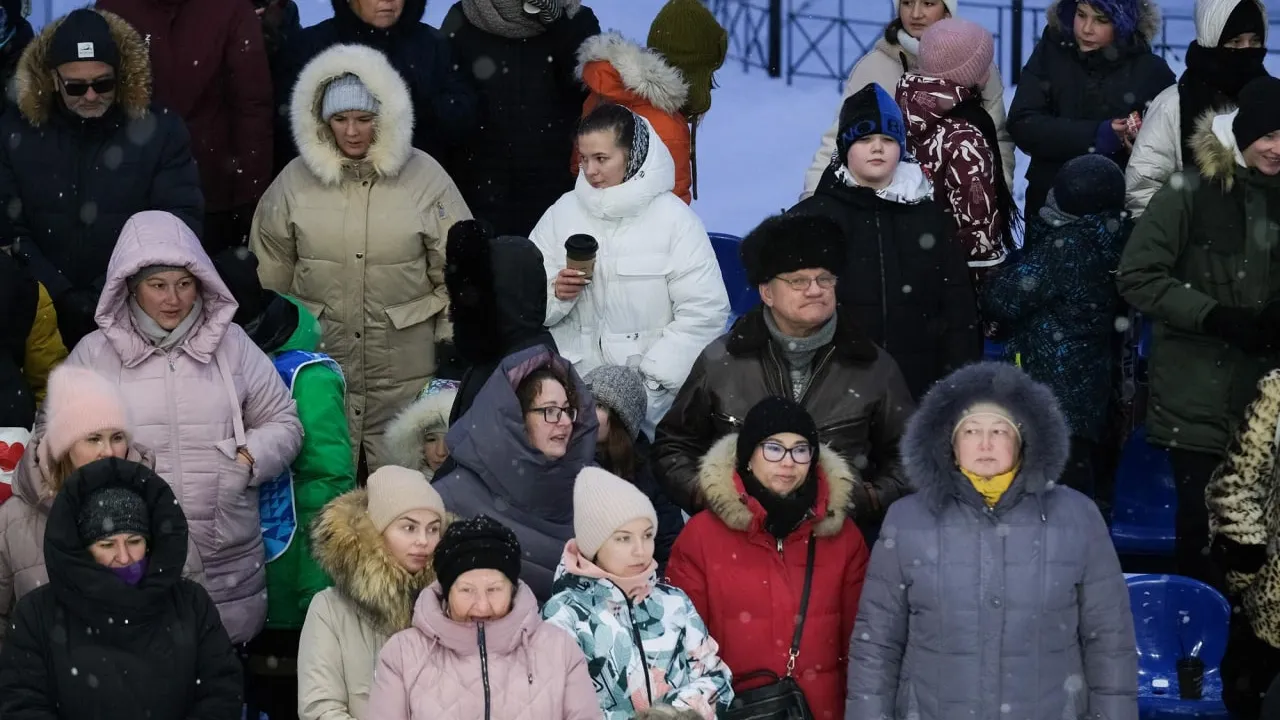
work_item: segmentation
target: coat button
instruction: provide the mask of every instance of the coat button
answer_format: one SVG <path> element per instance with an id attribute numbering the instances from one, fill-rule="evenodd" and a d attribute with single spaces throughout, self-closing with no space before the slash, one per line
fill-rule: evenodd
<path id="1" fill-rule="evenodd" d="M 361 337 L 361 333 L 357 332 L 354 334 L 355 339 L 360 339 Z"/>
<path id="2" fill-rule="evenodd" d="M 998 608 L 1002 606 L 1002 600 L 998 597 L 994 597 L 991 601 L 991 606 Z"/>
<path id="3" fill-rule="evenodd" d="M 356 259 L 363 259 L 365 253 L 361 252 L 357 252 L 356 255 Z"/>

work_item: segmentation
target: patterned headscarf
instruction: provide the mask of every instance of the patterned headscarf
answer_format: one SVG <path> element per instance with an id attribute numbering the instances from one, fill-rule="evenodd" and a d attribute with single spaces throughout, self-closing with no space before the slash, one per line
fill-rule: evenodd
<path id="1" fill-rule="evenodd" d="M 648 123 L 640 116 L 632 111 L 632 116 L 635 126 L 632 143 L 628 156 L 626 170 L 623 182 L 628 181 L 638 175 L 647 157 L 649 149 L 649 132 Z"/>

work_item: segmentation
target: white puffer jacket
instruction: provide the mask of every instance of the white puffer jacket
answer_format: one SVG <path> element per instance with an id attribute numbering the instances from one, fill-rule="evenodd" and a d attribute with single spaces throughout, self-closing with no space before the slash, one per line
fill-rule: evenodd
<path id="1" fill-rule="evenodd" d="M 1179 88 L 1176 83 L 1162 91 L 1148 106 L 1126 170 L 1126 208 L 1136 218 L 1142 215 L 1151 199 L 1173 174 L 1183 169 L 1181 125 L 1181 108 Z M 1267 18 L 1266 7 L 1258 0 L 1200 0 L 1196 4 L 1197 43 L 1206 48 L 1216 48 L 1222 40 L 1221 35 L 1232 12 L 1242 2 L 1255 2 L 1261 9 L 1265 24 Z"/>
<path id="2" fill-rule="evenodd" d="M 531 236 L 543 255 L 548 282 L 546 323 L 562 353 L 581 375 L 602 364 L 635 366 L 645 376 L 649 398 L 645 430 L 651 436 L 702 349 L 724 331 L 730 307 L 718 264 L 705 229 L 697 215 L 674 194 L 674 165 L 671 155 L 648 121 L 643 121 L 650 137 L 647 156 L 637 176 L 615 187 L 595 190 L 580 173 L 574 190 L 561 197 L 542 217 Z M 554 278 L 566 266 L 565 239 L 577 233 L 592 235 L 599 245 L 591 284 L 572 302 L 555 298 Z"/>

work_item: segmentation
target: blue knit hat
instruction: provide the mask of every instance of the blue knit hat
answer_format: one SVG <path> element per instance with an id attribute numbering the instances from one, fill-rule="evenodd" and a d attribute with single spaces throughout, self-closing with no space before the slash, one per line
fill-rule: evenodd
<path id="1" fill-rule="evenodd" d="M 849 149 L 857 140 L 868 135 L 881 134 L 891 137 L 898 143 L 903 157 L 908 155 L 905 126 L 902 112 L 893 97 L 876 83 L 870 83 L 844 101 L 839 116 L 837 140 L 837 149 L 840 163 L 844 163 Z"/>
<path id="2" fill-rule="evenodd" d="M 1108 17 L 1115 29 L 1117 38 L 1126 41 L 1130 40 L 1137 30 L 1142 7 L 1149 0 L 1063 0 L 1058 6 L 1059 20 L 1064 33 L 1069 36 L 1073 35 L 1074 18 L 1078 4 L 1084 2 Z"/>

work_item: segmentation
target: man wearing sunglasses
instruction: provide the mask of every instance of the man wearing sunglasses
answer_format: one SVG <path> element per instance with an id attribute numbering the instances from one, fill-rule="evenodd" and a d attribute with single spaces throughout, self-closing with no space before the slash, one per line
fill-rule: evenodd
<path id="1" fill-rule="evenodd" d="M 12 252 L 47 289 L 57 310 L 59 331 L 67 348 L 95 329 L 94 314 L 110 256 L 124 222 L 139 211 L 162 210 L 175 214 L 199 234 L 203 212 L 203 199 L 183 120 L 151 103 L 152 78 L 145 43 L 135 30 L 115 14 L 81 8 L 48 24 L 27 48 L 15 76 L 18 93 L 14 106 L 0 117 L 0 201 L 0 246 L 12 245 Z"/>
<path id="2" fill-rule="evenodd" d="M 837 312 L 836 288 L 846 260 L 843 232 L 835 221 L 825 217 L 788 215 L 768 218 L 745 238 L 740 251 L 750 281 L 758 285 L 762 303 L 739 319 L 728 333 L 710 344 L 700 355 L 672 407 L 657 428 L 654 450 L 658 478 L 669 497 L 691 515 L 704 507 L 696 481 L 701 460 L 717 439 L 738 431 L 749 409 L 768 396 L 786 396 L 801 404 L 817 423 L 820 436 L 853 467 L 862 480 L 854 492 L 852 517 L 871 543 L 889 504 L 907 492 L 897 446 L 915 404 L 895 361 L 856 326 L 850 313 Z"/>

